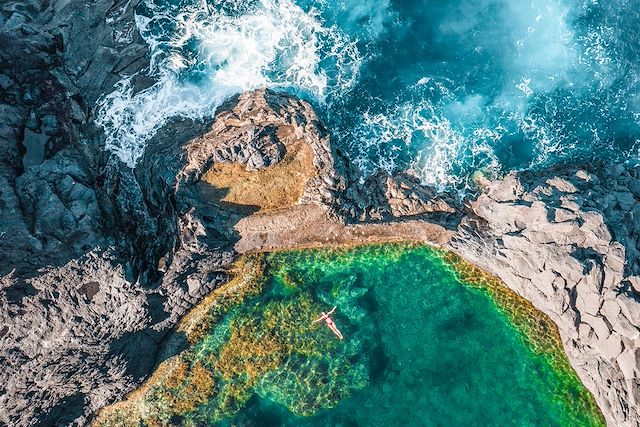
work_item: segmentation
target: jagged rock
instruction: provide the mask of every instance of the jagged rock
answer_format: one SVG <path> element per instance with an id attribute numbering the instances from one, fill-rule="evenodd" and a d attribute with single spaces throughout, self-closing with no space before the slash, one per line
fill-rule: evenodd
<path id="1" fill-rule="evenodd" d="M 56 135 L 58 132 L 58 122 L 56 116 L 53 114 L 49 114 L 42 117 L 41 122 L 41 128 L 43 132 L 47 135 L 52 136 Z"/>
<path id="2" fill-rule="evenodd" d="M 248 170 L 256 170 L 271 166 L 281 161 L 286 153 L 286 146 L 296 140 L 303 140 L 312 149 L 314 173 L 305 186 L 305 192 L 302 198 L 302 202 L 334 202 L 333 193 L 344 191 L 345 181 L 339 172 L 343 167 L 338 156 L 330 145 L 328 133 L 310 104 L 289 95 L 277 93 L 267 89 L 263 89 L 234 96 L 228 100 L 218 109 L 214 123 L 203 135 L 190 142 L 186 147 L 186 167 L 180 172 L 183 180 L 196 181 L 216 162 L 241 164 Z"/>
<path id="3" fill-rule="evenodd" d="M 439 222 L 450 222 L 455 223 L 460 217 L 460 203 L 452 194 L 438 193 L 433 188 L 422 185 L 416 177 L 406 172 L 399 172 L 392 175 L 382 171 L 380 171 L 366 178 L 361 184 L 356 178 L 352 176 L 352 184 L 348 189 L 341 204 L 343 213 L 346 216 L 359 221 L 368 221 L 393 220 L 412 217 L 421 217 Z"/>
<path id="4" fill-rule="evenodd" d="M 590 171 L 566 169 L 562 172 L 551 170 L 539 175 L 533 173 L 511 174 L 503 180 L 488 184 L 483 194 L 469 204 L 473 213 L 463 219 L 457 233 L 450 242 L 452 248 L 484 269 L 497 275 L 509 286 L 549 316 L 558 326 L 571 363 L 586 386 L 591 390 L 610 425 L 639 426 L 640 418 L 636 399 L 640 361 L 632 356 L 640 351 L 640 301 L 629 294 L 638 272 L 636 257 L 636 243 L 640 237 L 633 221 L 623 219 L 638 204 L 630 191 L 609 192 L 624 176 L 632 183 L 636 170 L 617 166 L 603 165 Z M 550 287 L 551 276 L 557 276 Z"/>
<path id="5" fill-rule="evenodd" d="M 23 157 L 22 162 L 24 168 L 41 164 L 44 159 L 45 146 L 49 140 L 48 136 L 44 134 L 34 132 L 28 129 L 25 129 L 24 134 L 23 145 L 26 151 Z"/>
<path id="6" fill-rule="evenodd" d="M 28 425 L 39 419 L 46 424 L 70 425 L 106 404 L 111 395 L 125 391 L 131 381 L 126 374 L 127 366 L 113 358 L 111 346 L 132 331 L 143 329 L 145 320 L 145 297 L 125 279 L 126 274 L 112 254 L 104 253 L 97 256 L 89 255 L 69 263 L 60 269 L 52 268 L 24 282 L 26 291 L 20 294 L 11 291 L 16 285 L 12 274 L 0 278 L 0 322 L 8 328 L 1 345 L 2 370 L 0 376 L 3 392 L 0 396 L 0 405 L 3 409 L 0 420 L 8 425 Z M 87 283 L 98 283 L 99 287 L 88 293 Z M 4 347 L 10 343 L 11 352 Z"/>
<path id="7" fill-rule="evenodd" d="M 76 122 L 80 123 L 84 123 L 87 118 L 87 114 L 85 110 L 76 100 L 72 99 L 69 106 L 69 117 Z"/>

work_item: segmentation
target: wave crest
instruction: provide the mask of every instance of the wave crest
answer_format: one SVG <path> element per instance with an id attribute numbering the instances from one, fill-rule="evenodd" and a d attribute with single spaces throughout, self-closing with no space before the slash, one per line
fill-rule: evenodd
<path id="1" fill-rule="evenodd" d="M 318 12 L 313 9 L 307 12 L 290 0 L 264 0 L 249 2 L 228 1 L 212 6 L 203 1 L 175 6 L 148 0 L 136 19 L 140 32 L 150 48 L 150 68 L 148 73 L 158 80 L 153 86 L 136 93 L 133 89 L 131 77 L 123 79 L 115 86 L 114 90 L 99 101 L 96 123 L 104 128 L 106 137 L 106 148 L 117 154 L 123 162 L 133 168 L 143 153 L 148 140 L 172 117 L 183 117 L 197 120 L 214 114 L 217 107 L 227 98 L 236 93 L 263 87 L 290 89 L 300 96 L 308 95 L 321 104 L 330 96 L 347 93 L 356 81 L 362 59 L 357 47 L 357 42 L 343 33 L 335 26 L 325 26 Z"/>

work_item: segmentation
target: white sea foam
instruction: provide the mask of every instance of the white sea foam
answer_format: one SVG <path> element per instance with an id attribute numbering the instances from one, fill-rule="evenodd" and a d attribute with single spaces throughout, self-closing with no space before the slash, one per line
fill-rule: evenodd
<path id="1" fill-rule="evenodd" d="M 153 17 L 137 16 L 137 24 L 150 49 L 151 64 L 149 72 L 158 79 L 157 83 L 135 94 L 129 77 L 116 84 L 115 90 L 100 100 L 96 122 L 106 130 L 106 148 L 116 153 L 124 162 L 133 167 L 142 154 L 149 139 L 171 117 L 186 117 L 196 119 L 212 115 L 225 98 L 236 93 L 261 87 L 290 88 L 302 95 L 308 94 L 321 103 L 335 94 L 348 92 L 356 80 L 362 59 L 356 46 L 356 40 L 351 39 L 334 26 L 324 26 L 318 12 L 313 9 L 306 12 L 291 0 L 261 0 L 248 7 L 243 3 L 225 2 L 225 8 L 209 6 L 203 1 L 180 7 L 158 7 L 148 0 L 147 5 Z"/>
<path id="2" fill-rule="evenodd" d="M 504 86 L 491 96 L 474 93 L 462 97 L 455 83 L 426 76 L 419 79 L 414 88 L 428 87 L 431 93 L 438 93 L 440 98 L 437 106 L 428 106 L 424 100 L 402 108 L 410 113 L 412 119 L 394 117 L 391 122 L 412 123 L 401 127 L 417 147 L 412 166 L 424 182 L 440 187 L 463 184 L 466 175 L 478 168 L 492 175 L 500 171 L 501 165 L 493 149 L 502 143 L 505 136 L 520 132 L 528 140 L 533 142 L 534 164 L 542 163 L 563 150 L 562 141 L 550 126 L 528 115 L 527 111 L 537 92 L 547 92 L 567 83 L 570 75 L 576 77 L 575 65 L 578 57 L 573 32 L 568 22 L 568 6 L 555 0 L 533 0 L 525 3 L 515 0 L 501 1 L 492 26 L 487 26 L 485 11 L 491 9 L 492 0 L 480 0 L 472 3 L 464 3 L 438 25 L 442 34 L 465 40 L 472 33 L 479 53 L 488 53 L 501 60 L 501 70 L 504 74 Z M 431 111 L 424 115 L 425 108 Z"/>
<path id="3" fill-rule="evenodd" d="M 374 114 L 367 112 L 362 115 L 359 126 L 353 129 L 349 139 L 352 143 L 351 151 L 357 153 L 353 161 L 365 174 L 379 168 L 391 172 L 400 168 L 409 168 L 426 184 L 442 189 L 463 184 L 464 174 L 460 173 L 463 167 L 470 165 L 478 169 L 497 171 L 500 167 L 490 143 L 499 137 L 496 132 L 485 128 L 478 128 L 466 135 L 452 125 L 450 121 L 442 116 L 428 100 L 417 102 L 408 102 L 394 106 L 383 113 Z M 405 164 L 401 157 L 407 152 L 413 153 Z"/>
<path id="4" fill-rule="evenodd" d="M 261 87 L 281 88 L 309 98 L 324 108 L 341 146 L 365 173 L 379 168 L 391 171 L 410 166 L 424 182 L 440 187 L 464 184 L 464 176 L 478 168 L 493 174 L 501 168 L 496 154 L 519 167 L 528 165 L 516 163 L 524 158 L 536 166 L 580 151 L 579 140 L 587 140 L 586 145 L 611 139 L 597 122 L 591 128 L 583 122 L 591 106 L 603 123 L 613 114 L 606 111 L 612 107 L 640 111 L 640 97 L 630 97 L 634 67 L 615 61 L 613 45 L 617 39 L 613 18 L 581 32 L 575 29 L 580 13 L 600 0 L 485 0 L 452 2 L 438 10 L 434 28 L 445 41 L 440 47 L 465 50 L 471 39 L 470 57 L 441 66 L 426 55 L 417 66 L 408 61 L 405 76 L 413 84 L 390 94 L 367 93 L 368 88 L 358 87 L 365 92 L 352 99 L 350 91 L 357 83 L 364 56 L 377 56 L 377 38 L 384 34 L 393 43 L 393 31 L 403 32 L 403 25 L 393 27 L 396 18 L 407 18 L 396 13 L 390 0 L 354 0 L 346 3 L 327 0 L 223 0 L 207 3 L 203 0 L 184 0 L 180 6 L 155 6 L 165 0 L 145 0 L 150 13 L 137 16 L 137 25 L 150 48 L 151 67 L 149 71 L 159 82 L 135 94 L 130 79 L 124 79 L 101 101 L 97 122 L 105 127 L 108 148 L 133 167 L 151 137 L 172 116 L 199 118 L 211 116 L 223 100 L 234 93 Z M 616 81 L 625 81 L 629 86 L 611 91 Z M 607 102 L 598 103 L 599 92 L 607 93 Z M 470 73 L 462 78 L 455 74 L 461 69 Z M 495 85 L 485 84 L 487 76 L 495 79 Z M 493 12 L 487 21 L 487 9 Z M 640 124 L 640 112 L 634 119 Z"/>

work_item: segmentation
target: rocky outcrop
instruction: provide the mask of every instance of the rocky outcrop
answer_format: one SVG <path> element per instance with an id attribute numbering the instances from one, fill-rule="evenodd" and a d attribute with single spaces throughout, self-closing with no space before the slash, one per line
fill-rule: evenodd
<path id="1" fill-rule="evenodd" d="M 450 244 L 459 254 L 499 277 L 511 288 L 530 301 L 557 324 L 570 362 L 584 383 L 593 393 L 609 424 L 619 426 L 640 426 L 640 299 L 638 253 L 640 210 L 640 172 L 634 168 L 628 169 L 619 165 L 603 165 L 589 169 L 557 168 L 539 173 L 512 174 L 501 180 L 488 184 L 480 196 L 468 203 L 470 214 L 465 217 Z"/>
<path id="2" fill-rule="evenodd" d="M 215 210 L 202 198 L 201 177 L 213 164 L 236 163 L 251 171 L 260 171 L 283 162 L 293 141 L 303 141 L 312 151 L 313 170 L 301 196 L 294 229 L 315 220 L 324 232 L 284 230 L 288 242 L 334 241 L 338 243 L 409 237 L 443 244 L 456 231 L 448 244 L 461 255 L 495 274 L 557 322 L 572 365 L 595 396 L 610 425 L 639 425 L 640 250 L 640 181 L 637 170 L 617 165 L 516 174 L 488 185 L 465 205 L 455 195 L 437 193 L 407 173 L 378 173 L 364 180 L 330 143 L 329 134 L 309 104 L 293 97 L 264 90 L 232 97 L 209 122 L 174 121 L 159 131 L 135 170 L 103 151 L 102 133 L 91 124 L 96 100 L 124 76 L 134 75 L 135 91 L 153 82 L 138 71 L 147 68 L 146 46 L 135 28 L 133 16 L 138 0 L 91 3 L 90 7 L 73 0 L 42 1 L 12 0 L 0 4 L 0 367 L 0 425 L 84 425 L 94 412 L 136 387 L 153 369 L 164 338 L 184 313 L 217 286 L 229 279 L 226 268 L 235 257 L 234 225 L 246 214 Z M 245 244 L 247 250 L 278 245 L 264 236 L 274 225 L 273 218 L 263 214 L 253 224 L 255 233 Z"/>
<path id="3" fill-rule="evenodd" d="M 0 275 L 16 269 L 14 274 L 28 275 L 40 266 L 61 265 L 86 253 L 94 247 L 108 245 L 103 236 L 103 213 L 100 209 L 101 166 L 104 162 L 100 141 L 90 122 L 95 101 L 125 74 L 134 73 L 146 66 L 146 45 L 134 28 L 133 11 L 139 2 L 126 0 L 96 4 L 89 7 L 70 1 L 36 2 L 38 1 L 4 1 L 0 7 L 0 216 L 4 238 L 0 239 Z"/>
<path id="4" fill-rule="evenodd" d="M 351 180 L 350 185 L 341 204 L 341 209 L 345 217 L 360 222 L 399 220 L 409 218 L 418 218 L 453 227 L 457 226 L 462 215 L 460 200 L 453 194 L 444 192 L 439 194 L 434 188 L 423 185 L 417 177 L 408 172 L 398 172 L 392 175 L 383 171 L 379 171 L 361 181 L 356 171 L 350 171 Z"/>
<path id="5" fill-rule="evenodd" d="M 133 171 L 103 150 L 102 134 L 91 123 L 95 101 L 125 74 L 134 73 L 147 66 L 146 47 L 135 30 L 133 13 L 138 1 L 102 2 L 88 7 L 75 1 L 36 2 L 11 0 L 0 5 L 0 367 L 0 425 L 83 425 L 94 411 L 126 393 L 142 381 L 156 364 L 155 355 L 164 337 L 179 318 L 205 294 L 229 277 L 224 269 L 233 259 L 233 251 L 188 246 L 189 235 L 193 233 L 186 214 L 179 218 L 171 187 L 153 175 L 154 171 Z M 175 136 L 168 132 L 164 136 L 177 146 L 189 138 L 190 132 Z M 167 164 L 160 173 L 180 168 Z"/>
<path id="6" fill-rule="evenodd" d="M 146 365 L 154 363 L 146 358 L 137 358 L 137 362 L 126 364 L 123 359 L 128 351 L 132 356 L 153 346 L 153 337 L 139 332 L 145 329 L 148 317 L 145 294 L 127 279 L 127 273 L 116 257 L 107 253 L 91 253 L 81 259 L 71 261 L 59 268 L 40 270 L 35 278 L 24 280 L 10 274 L 0 279 L 0 297 L 2 333 L 0 340 L 2 394 L 0 398 L 0 405 L 3 409 L 0 422 L 5 425 L 64 425 L 85 424 L 89 414 L 110 402 L 114 396 L 121 395 L 130 389 L 133 375 L 140 376 Z M 13 291 L 18 286 L 26 288 L 18 301 L 12 298 Z"/>
<path id="7" fill-rule="evenodd" d="M 107 156 L 103 153 L 99 133 L 90 123 L 95 100 L 125 73 L 132 73 L 146 66 L 146 46 L 134 29 L 133 11 L 138 1 L 97 2 L 90 7 L 73 1 L 4 1 L 0 7 L 0 367 L 0 425 L 60 425 L 85 424 L 90 413 L 125 392 L 153 366 L 153 349 L 159 336 L 145 333 L 153 312 L 151 298 L 137 280 L 120 244 L 131 240 L 115 220 L 118 216 L 103 185 L 110 172 L 104 169 Z M 150 358 L 138 358 L 140 349 L 150 349 Z"/>
<path id="8" fill-rule="evenodd" d="M 213 163 L 238 163 L 250 171 L 274 165 L 283 160 L 288 145 L 294 141 L 302 140 L 310 147 L 313 154 L 313 169 L 310 180 L 305 184 L 305 193 L 301 202 L 333 204 L 345 189 L 346 183 L 340 172 L 344 167 L 330 143 L 328 132 L 309 103 L 285 94 L 279 94 L 270 90 L 264 89 L 233 96 L 219 108 L 210 131 L 186 144 L 186 164 L 181 173 L 180 180 L 194 182 L 200 178 Z"/>

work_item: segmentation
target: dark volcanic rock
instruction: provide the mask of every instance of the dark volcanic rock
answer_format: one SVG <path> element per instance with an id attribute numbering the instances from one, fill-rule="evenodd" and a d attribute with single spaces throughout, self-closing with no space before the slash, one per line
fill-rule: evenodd
<path id="1" fill-rule="evenodd" d="M 460 201 L 455 195 L 446 193 L 439 193 L 434 189 L 421 183 L 419 179 L 407 172 L 398 172 L 393 175 L 380 171 L 365 179 L 361 184 L 356 175 L 352 178 L 353 182 L 346 192 L 345 199 L 341 204 L 342 212 L 351 219 L 361 221 L 399 220 L 405 218 L 419 218 L 455 228 L 459 222 L 462 215 Z"/>
<path id="2" fill-rule="evenodd" d="M 103 135 L 91 124 L 96 100 L 117 81 L 147 68 L 146 47 L 136 29 L 132 14 L 138 0 L 98 2 L 10 0 L 0 4 L 0 367 L 0 425 L 86 425 L 94 412 L 139 385 L 153 369 L 163 339 L 182 315 L 206 294 L 230 278 L 226 269 L 235 256 L 229 230 L 221 229 L 220 219 L 206 215 L 194 185 L 213 162 L 237 162 L 254 171 L 282 161 L 286 137 L 304 138 L 313 151 L 316 174 L 305 187 L 303 202 L 327 205 L 327 211 L 347 222 L 403 221 L 409 218 L 438 222 L 458 232 L 450 245 L 464 256 L 497 275 L 557 322 L 571 363 L 594 395 L 611 425 L 639 425 L 640 296 L 640 177 L 637 170 L 620 166 L 514 175 L 492 184 L 465 208 L 453 195 L 436 193 L 408 173 L 376 174 L 363 181 L 330 143 L 328 133 L 307 102 L 265 90 L 235 96 L 221 107 L 215 120 L 198 123 L 179 119 L 159 131 L 135 170 L 103 151 Z M 135 76 L 138 89 L 154 82 L 142 73 Z"/>
<path id="3" fill-rule="evenodd" d="M 0 305 L 2 309 L 0 324 L 5 325 L 7 331 L 0 341 L 1 356 L 3 369 L 0 373 L 2 392 L 0 397 L 1 421 L 9 425 L 33 425 L 39 422 L 46 425 L 86 424 L 88 415 L 128 390 L 133 380 L 127 374 L 127 366 L 120 355 L 109 355 L 111 343 L 146 327 L 147 311 L 144 294 L 125 278 L 126 272 L 114 255 L 91 253 L 62 267 L 41 270 L 39 277 L 23 280 L 11 274 L 0 279 Z M 10 291 L 19 285 L 25 288 L 23 296 L 18 299 Z M 98 283 L 90 299 L 86 290 L 89 283 Z"/>
<path id="4" fill-rule="evenodd" d="M 94 102 L 126 73 L 134 72 L 146 66 L 146 47 L 135 30 L 132 12 L 138 1 L 97 2 L 90 7 L 74 0 L 49 2 L 8 1 L 0 5 L 0 97 L 0 364 L 0 424 L 20 426 L 85 424 L 93 412 L 138 385 L 156 364 L 154 355 L 164 335 L 182 313 L 198 300 L 177 288 L 186 287 L 186 278 L 177 278 L 166 286 L 156 268 L 161 253 L 171 252 L 174 239 L 166 239 L 166 234 L 178 231 L 178 226 L 164 227 L 166 223 L 178 223 L 175 212 L 148 202 L 147 195 L 157 190 L 154 178 L 141 178 L 103 151 L 101 133 L 90 124 Z M 233 259 L 229 252 L 216 251 L 200 266 L 182 256 L 182 265 L 202 273 L 202 293 L 226 279 L 223 267 Z"/>
<path id="5" fill-rule="evenodd" d="M 23 168 L 27 168 L 31 166 L 35 166 L 41 164 L 44 159 L 44 153 L 45 147 L 50 138 L 45 134 L 37 133 L 25 128 L 24 133 L 24 138 L 22 143 L 26 151 L 23 157 Z"/>

